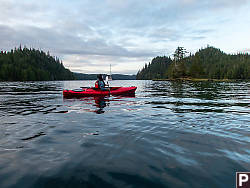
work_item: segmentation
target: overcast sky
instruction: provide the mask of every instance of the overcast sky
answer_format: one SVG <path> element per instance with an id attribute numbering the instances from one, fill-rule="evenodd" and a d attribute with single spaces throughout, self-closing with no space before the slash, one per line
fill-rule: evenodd
<path id="1" fill-rule="evenodd" d="M 140 69 L 155 56 L 167 55 L 168 56 L 172 54 L 178 46 L 184 46 L 188 51 L 193 53 L 202 47 L 209 45 L 219 48 L 225 52 L 232 53 L 250 51 L 250 0 L 44 0 L 40 1 L 34 0 L 0 0 L 0 50 L 9 50 L 21 44 L 30 47 L 38 48 L 47 52 L 62 59 L 64 65 L 72 71 L 86 73 L 107 73 L 111 64 L 113 73 L 135 74 Z"/>

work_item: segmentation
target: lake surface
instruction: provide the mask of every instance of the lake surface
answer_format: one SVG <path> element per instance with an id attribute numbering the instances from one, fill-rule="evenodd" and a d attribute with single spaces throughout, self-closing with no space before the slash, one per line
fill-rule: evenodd
<path id="1" fill-rule="evenodd" d="M 213 82 L 123 81 L 111 81 L 112 86 L 138 86 L 135 97 L 120 97 L 64 99 L 62 95 L 62 88 L 70 89 L 94 85 L 94 81 L 60 81 L 56 82 L 0 82 L 0 187 L 5 188 L 76 187 L 181 187 L 189 187 L 226 188 L 235 186 L 235 171 L 250 171 L 250 82 L 225 83 Z"/>

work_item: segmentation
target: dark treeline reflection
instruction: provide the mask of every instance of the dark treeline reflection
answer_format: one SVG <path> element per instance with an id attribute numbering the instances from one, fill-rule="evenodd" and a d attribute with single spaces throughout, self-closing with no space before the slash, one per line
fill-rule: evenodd
<path id="1" fill-rule="evenodd" d="M 154 81 L 149 84 L 145 85 L 145 89 L 148 90 L 152 91 L 151 95 L 155 96 L 159 95 L 160 96 L 164 96 L 180 98 L 190 98 L 188 97 L 207 100 L 210 100 L 223 97 L 224 94 L 227 93 L 233 92 L 235 88 L 234 88 L 232 83 L 218 82 L 203 81 L 199 82 L 179 81 Z"/>

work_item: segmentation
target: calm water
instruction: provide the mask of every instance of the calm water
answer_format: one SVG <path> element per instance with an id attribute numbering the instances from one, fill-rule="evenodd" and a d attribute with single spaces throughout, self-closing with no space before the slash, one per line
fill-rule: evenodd
<path id="1" fill-rule="evenodd" d="M 235 187 L 235 171 L 250 171 L 250 82 L 227 83 L 207 82 L 165 82 L 143 81 L 113 81 L 111 86 L 137 86 L 136 96 L 128 98 L 122 97 L 63 99 L 62 94 L 62 88 L 70 89 L 93 85 L 95 81 L 67 81 L 63 82 L 0 82 L 0 187 L 30 188 L 51 187 L 144 187 L 202 187 L 213 188 L 220 187 L 224 188 Z"/>

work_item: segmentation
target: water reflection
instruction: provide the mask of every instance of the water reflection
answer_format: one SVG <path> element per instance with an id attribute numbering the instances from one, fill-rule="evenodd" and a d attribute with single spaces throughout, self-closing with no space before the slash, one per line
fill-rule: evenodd
<path id="1" fill-rule="evenodd" d="M 149 92 L 145 95 L 150 97 L 145 103 L 153 106 L 151 107 L 154 108 L 171 111 L 175 113 L 211 113 L 209 112 L 224 113 L 231 112 L 248 114 L 249 112 L 245 107 L 249 106 L 249 102 L 245 101 L 248 97 L 248 88 L 245 83 L 241 83 L 235 84 L 236 83 L 218 82 L 201 82 L 179 81 L 155 81 L 146 83 L 144 86 L 144 90 Z"/>
<path id="2" fill-rule="evenodd" d="M 119 110 L 125 110 L 126 106 L 130 111 L 129 107 L 133 102 L 131 99 L 135 98 L 135 96 L 97 96 L 95 97 L 90 97 L 76 98 L 70 99 L 64 98 L 63 100 L 65 105 L 68 109 L 68 113 L 73 112 L 82 113 L 89 112 L 93 112 L 97 114 L 102 114 L 106 112 L 113 111 L 115 110 L 117 106 L 123 106 L 123 108 L 119 108 Z"/>
<path id="3" fill-rule="evenodd" d="M 241 96 L 244 96 L 248 93 L 244 92 L 247 90 L 246 85 L 245 83 L 240 84 L 221 82 L 206 82 L 202 81 L 202 82 L 179 81 L 154 81 L 152 82 L 148 82 L 144 86 L 143 90 L 150 92 L 149 95 L 150 97 L 157 96 L 161 97 L 164 96 L 178 98 L 193 98 L 205 100 L 210 100 L 235 97 L 235 92 Z"/>
<path id="4" fill-rule="evenodd" d="M 94 100 L 97 108 L 99 108 L 95 111 L 97 114 L 101 114 L 105 112 L 104 109 L 104 108 L 108 105 L 106 104 L 110 102 L 108 98 L 105 99 L 105 97 L 94 97 Z"/>
<path id="5" fill-rule="evenodd" d="M 0 82 L 0 117 L 5 117 L 19 115 L 25 116 L 33 114 L 42 113 L 48 113 L 55 112 L 58 106 L 62 106 L 59 103 L 61 95 L 62 86 L 62 82 Z"/>

